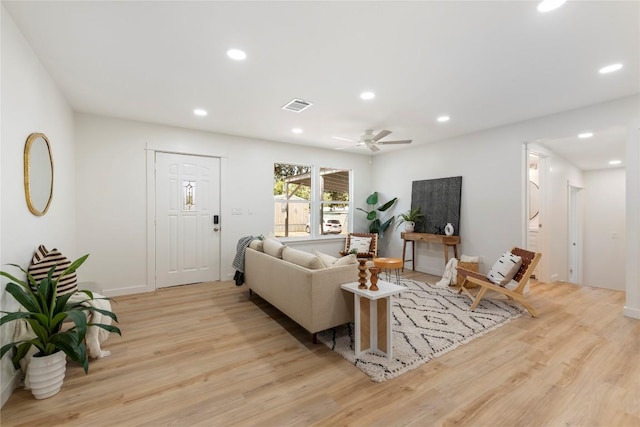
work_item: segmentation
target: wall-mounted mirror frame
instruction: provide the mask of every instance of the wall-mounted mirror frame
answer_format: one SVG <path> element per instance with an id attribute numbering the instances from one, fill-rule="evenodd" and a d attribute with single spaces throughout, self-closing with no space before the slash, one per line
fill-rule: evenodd
<path id="1" fill-rule="evenodd" d="M 27 139 L 24 152 L 24 181 L 26 201 L 30 212 L 37 216 L 42 216 L 49 210 L 53 195 L 54 173 L 53 160 L 50 143 L 47 137 L 42 133 L 31 133 Z"/>

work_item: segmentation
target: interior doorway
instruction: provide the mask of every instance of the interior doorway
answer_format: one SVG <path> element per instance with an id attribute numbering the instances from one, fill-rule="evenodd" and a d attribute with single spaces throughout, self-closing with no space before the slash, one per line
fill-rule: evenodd
<path id="1" fill-rule="evenodd" d="M 575 186 L 569 185 L 568 202 L 568 220 L 569 250 L 568 281 L 572 283 L 581 284 L 583 279 L 582 273 L 583 221 L 583 188 Z"/>
<path id="2" fill-rule="evenodd" d="M 527 150 L 527 162 L 526 175 L 527 179 L 526 194 L 527 207 L 526 212 L 526 248 L 531 251 L 544 253 L 548 253 L 547 247 L 548 243 L 547 230 L 545 226 L 546 208 L 547 172 L 548 158 L 544 155 L 529 148 Z M 540 261 L 533 274 L 536 279 L 543 281 L 549 281 L 549 264 L 547 259 L 543 256 Z"/>
<path id="3" fill-rule="evenodd" d="M 157 288 L 200 282 L 220 280 L 220 158 L 156 152 L 155 157 L 155 283 Z"/>

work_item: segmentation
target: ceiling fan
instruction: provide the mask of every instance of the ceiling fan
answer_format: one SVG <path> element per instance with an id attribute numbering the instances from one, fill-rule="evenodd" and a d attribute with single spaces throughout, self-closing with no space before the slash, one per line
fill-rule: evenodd
<path id="1" fill-rule="evenodd" d="M 407 144 L 412 142 L 412 140 L 405 140 L 383 141 L 379 141 L 383 138 L 392 133 L 387 130 L 382 130 L 374 136 L 373 130 L 365 130 L 364 134 L 360 137 L 359 141 L 355 141 L 347 138 L 337 137 L 333 138 L 346 141 L 358 142 L 355 146 L 366 146 L 373 152 L 379 151 L 378 145 L 397 144 Z M 351 148 L 352 146 L 342 147 L 336 149 L 342 149 Z"/>

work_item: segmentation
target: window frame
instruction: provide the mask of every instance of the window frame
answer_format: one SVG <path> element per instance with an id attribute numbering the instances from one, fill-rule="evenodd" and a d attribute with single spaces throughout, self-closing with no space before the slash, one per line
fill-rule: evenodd
<path id="1" fill-rule="evenodd" d="M 274 170 L 276 165 L 283 164 L 310 168 L 311 192 L 310 190 L 311 199 L 309 202 L 310 211 L 309 212 L 309 234 L 304 236 L 276 236 L 279 239 L 284 241 L 325 240 L 343 238 L 348 233 L 352 232 L 354 215 L 353 208 L 354 180 L 354 172 L 351 168 L 330 167 L 287 162 L 274 162 Z M 322 197 L 323 195 L 321 172 L 328 169 L 332 170 L 348 172 L 348 201 L 324 201 Z M 323 234 L 320 219 L 320 209 L 329 204 L 346 204 L 348 209 L 347 218 L 347 229 L 343 228 L 340 234 Z M 273 232 L 276 235 L 275 215 L 272 222 Z M 278 204 L 274 198 L 274 207 Z M 302 201 L 296 201 L 293 203 L 305 203 Z"/>

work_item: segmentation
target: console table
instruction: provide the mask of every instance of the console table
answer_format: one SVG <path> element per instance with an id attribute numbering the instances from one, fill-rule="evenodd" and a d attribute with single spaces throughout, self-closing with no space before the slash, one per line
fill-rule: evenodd
<path id="1" fill-rule="evenodd" d="M 449 247 L 453 247 L 454 257 L 458 258 L 457 246 L 460 242 L 460 236 L 449 236 L 426 233 L 404 232 L 400 234 L 403 241 L 403 272 L 404 270 L 404 263 L 411 261 L 412 263 L 412 270 L 415 271 L 415 242 L 420 241 L 443 244 L 444 248 L 445 265 L 449 262 Z M 412 259 L 406 259 L 406 250 L 407 242 L 411 242 L 412 255 Z"/>

